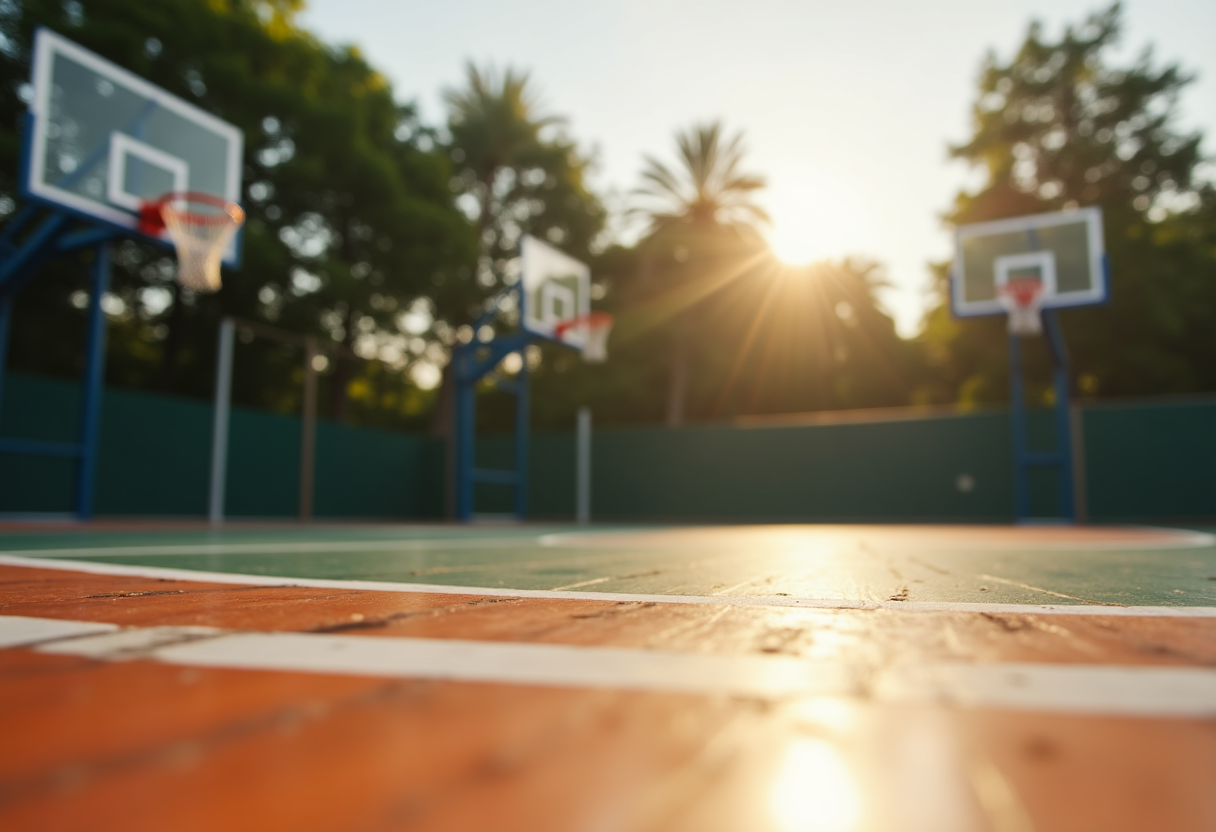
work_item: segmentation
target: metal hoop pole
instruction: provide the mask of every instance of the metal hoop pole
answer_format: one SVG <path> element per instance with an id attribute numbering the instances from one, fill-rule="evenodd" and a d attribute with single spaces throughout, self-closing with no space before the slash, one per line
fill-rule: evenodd
<path id="1" fill-rule="evenodd" d="M 110 247 L 108 243 L 98 246 L 93 273 L 93 285 L 89 301 L 86 349 L 86 362 L 81 404 L 81 414 L 75 497 L 76 514 L 80 520 L 91 520 L 94 513 L 94 495 L 97 467 L 101 405 L 103 391 L 106 343 L 106 320 L 101 305 L 102 296 L 109 290 L 111 271 Z"/>
<path id="2" fill-rule="evenodd" d="M 224 317 L 221 322 L 219 330 L 213 420 L 213 431 L 209 511 L 209 520 L 212 525 L 220 525 L 224 520 L 228 439 L 230 419 L 230 402 L 233 362 L 235 323 L 231 317 Z"/>
<path id="3" fill-rule="evenodd" d="M 313 516 L 317 386 L 314 362 L 318 354 L 317 340 L 310 336 L 306 341 L 305 357 L 300 470 L 299 519 L 301 523 L 309 523 Z"/>

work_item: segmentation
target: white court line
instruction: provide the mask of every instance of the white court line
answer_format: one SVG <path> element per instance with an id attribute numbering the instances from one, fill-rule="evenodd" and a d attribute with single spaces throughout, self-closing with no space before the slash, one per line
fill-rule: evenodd
<path id="1" fill-rule="evenodd" d="M 1019 539 L 1017 530 L 1042 527 L 1020 525 L 1003 527 L 1015 533 L 1010 540 L 971 539 L 948 534 L 934 540 L 931 530 L 917 531 L 899 539 L 898 549 L 909 552 L 960 551 L 1088 551 L 1165 550 L 1216 546 L 1216 535 L 1196 530 L 1146 526 L 1126 526 L 1112 527 L 1124 530 L 1155 533 L 1160 536 L 1154 540 L 1065 540 Z M 850 523 L 839 527 L 828 524 L 807 527 L 774 525 L 720 527 L 729 534 L 720 540 L 698 540 L 694 545 L 697 550 L 736 549 L 739 545 L 739 535 L 758 530 L 766 540 L 779 547 L 802 543 L 837 544 L 864 541 L 867 545 L 881 547 L 888 543 L 896 530 L 876 524 L 869 536 Z M 542 547 L 607 548 L 635 544 L 638 537 L 644 537 L 646 547 L 665 551 L 692 548 L 688 541 L 680 537 L 680 532 L 703 532 L 719 529 L 711 526 L 663 527 L 649 530 L 556 532 L 542 535 L 537 540 Z M 1066 535 L 1068 526 L 1062 528 Z"/>
<path id="2" fill-rule="evenodd" d="M 180 666 L 298 672 L 466 682 L 775 699 L 815 696 L 851 697 L 884 704 L 937 704 L 957 707 L 1120 716 L 1210 719 L 1216 717 L 1216 669 L 1191 667 L 1098 666 L 1019 663 L 1005 664 L 938 663 L 880 668 L 768 655 L 723 655 L 601 647 L 291 633 L 253 633 L 214 631 L 206 628 L 131 628 L 92 636 L 78 636 L 35 646 L 40 652 L 102 660 L 149 659 Z M 0 616 L 0 639 L 10 627 L 28 630 L 30 620 Z"/>
<path id="3" fill-rule="evenodd" d="M 117 631 L 119 627 L 115 624 L 15 616 L 3 616 L 3 625 L 0 629 L 0 648 L 8 648 L 32 645 L 44 642 Z"/>
<path id="4" fill-rule="evenodd" d="M 1196 606 L 1121 606 L 1086 604 L 1037 605 L 986 603 L 881 601 L 813 598 L 789 596 L 703 596 L 618 593 L 586 591 L 537 590 L 396 582 L 297 578 L 78 561 L 0 555 L 0 565 L 166 580 L 276 587 L 291 587 L 493 597 L 526 598 L 635 603 L 655 603 L 718 606 L 751 606 L 932 612 L 1014 613 L 1045 615 L 1092 615 L 1138 617 L 1216 618 L 1216 607 Z"/>
<path id="5" fill-rule="evenodd" d="M 532 544 L 543 550 L 566 546 L 573 548 L 616 548 L 636 545 L 638 536 L 644 537 L 647 548 L 665 550 L 736 550 L 739 531 L 764 530 L 768 539 L 785 546 L 796 536 L 808 537 L 807 542 L 842 543 L 841 533 L 830 527 L 775 526 L 733 527 L 722 527 L 732 533 L 720 542 L 699 540 L 691 544 L 681 537 L 682 532 L 715 530 L 719 527 L 662 527 L 651 530 L 601 530 L 585 532 L 563 532 L 513 537 L 454 538 L 258 543 L 246 542 L 8 550 L 0 553 L 13 557 L 78 558 L 125 556 L 151 557 L 195 555 L 268 554 L 371 552 L 514 549 Z M 1161 533 L 1166 536 L 1156 541 L 987 541 L 957 540 L 947 536 L 939 540 L 922 540 L 918 534 L 900 542 L 899 549 L 916 552 L 948 550 L 1021 551 L 1029 548 L 1046 551 L 1119 550 L 1152 550 L 1216 546 L 1216 535 L 1198 531 L 1148 527 L 1124 527 Z"/>
<path id="6" fill-rule="evenodd" d="M 264 554 L 372 552 L 383 551 L 432 551 L 438 549 L 491 549 L 514 548 L 535 543 L 539 538 L 537 537 L 497 538 L 422 539 L 359 541 L 191 544 L 64 548 L 54 549 L 0 550 L 4 555 L 22 557 L 65 558 L 82 558 L 124 556 L 149 557 L 195 555 Z"/>

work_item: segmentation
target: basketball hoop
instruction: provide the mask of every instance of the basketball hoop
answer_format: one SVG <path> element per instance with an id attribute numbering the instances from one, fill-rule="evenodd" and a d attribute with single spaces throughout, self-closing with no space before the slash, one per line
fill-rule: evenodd
<path id="1" fill-rule="evenodd" d="M 607 359 L 607 341 L 614 322 L 613 315 L 602 312 L 590 312 L 592 313 L 556 323 L 553 334 L 559 339 L 571 331 L 581 335 L 583 342 L 581 353 L 584 361 L 590 363 L 604 363 Z"/>
<path id="2" fill-rule="evenodd" d="M 220 266 L 224 250 L 245 219 L 245 212 L 236 204 L 209 194 L 193 192 L 169 194 L 154 202 L 144 204 L 140 216 L 140 231 L 155 237 L 166 231 L 175 246 L 179 263 L 177 278 L 182 286 L 200 292 L 214 292 L 221 286 Z"/>
<path id="3" fill-rule="evenodd" d="M 997 287 L 999 297 L 1002 304 L 1008 313 L 1008 331 L 1012 334 L 1024 336 L 1036 336 L 1042 333 L 1041 311 L 1043 300 L 1043 282 L 1032 279 L 1013 279 Z"/>

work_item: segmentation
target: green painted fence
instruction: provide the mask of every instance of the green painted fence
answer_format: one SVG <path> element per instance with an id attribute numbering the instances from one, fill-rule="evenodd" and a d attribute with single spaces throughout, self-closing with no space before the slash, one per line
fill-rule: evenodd
<path id="1" fill-rule="evenodd" d="M 598 520 L 779 521 L 783 520 L 1004 522 L 1014 517 L 1009 415 L 1001 411 L 917 417 L 895 410 L 887 414 L 839 415 L 838 423 L 597 430 L 593 442 L 593 512 Z M 1200 522 L 1216 520 L 1216 397 L 1185 401 L 1088 405 L 1082 415 L 1089 517 L 1097 521 Z M 97 506 L 100 515 L 200 516 L 206 513 L 212 411 L 206 403 L 111 389 L 104 398 Z M 413 435 L 322 423 L 318 425 L 316 508 L 317 517 L 430 518 L 442 516 L 444 449 L 440 441 Z M 240 517 L 291 517 L 297 506 L 300 424 L 296 418 L 237 408 L 232 413 L 227 513 Z M 77 389 L 73 383 L 14 374 L 7 377 L 0 404 L 0 435 L 71 441 L 77 416 Z M 0 454 L 0 512 L 68 511 L 72 464 L 63 460 Z M 574 434 L 555 432 L 533 434 L 530 455 L 530 516 L 567 519 L 574 513 Z M 482 436 L 478 442 L 478 466 L 493 468 L 511 465 L 512 443 L 506 436 Z M 1044 469 L 1031 480 L 1035 515 L 1052 517 L 1058 492 L 1054 472 Z M 479 485 L 476 509 L 488 513 L 511 511 L 510 488 Z M 1050 413 L 1033 413 L 1030 422 L 1033 446 L 1049 450 L 1053 439 Z M 963 475 L 974 487 L 959 489 Z"/>
<path id="2" fill-rule="evenodd" d="M 99 515 L 156 516 L 199 516 L 207 514 L 212 416 L 208 403 L 108 388 L 103 400 L 96 506 Z M 429 438 L 395 432 L 348 427 L 320 421 L 317 429 L 315 511 L 317 517 L 382 518 L 436 517 L 442 514 L 442 448 Z M 297 515 L 301 429 L 298 418 L 234 407 L 231 414 L 226 509 L 231 517 L 288 517 Z M 73 441 L 78 411 L 78 391 L 71 382 L 9 374 L 0 395 L 0 436 Z M 65 512 L 71 509 L 71 461 L 0 453 L 0 512 Z"/>

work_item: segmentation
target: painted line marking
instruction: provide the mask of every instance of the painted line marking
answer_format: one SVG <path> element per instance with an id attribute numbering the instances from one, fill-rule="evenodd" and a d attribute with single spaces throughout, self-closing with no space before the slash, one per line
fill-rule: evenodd
<path id="1" fill-rule="evenodd" d="M 931 704 L 958 707 L 1167 718 L 1216 718 L 1216 670 L 1209 668 L 1082 666 L 1023 663 L 997 664 L 936 663 L 882 667 L 764 655 L 718 655 L 624 648 L 292 633 L 246 633 L 191 627 L 152 627 L 67 638 L 34 646 L 39 652 L 104 660 L 151 660 L 185 666 L 505 684 L 775 699 L 815 696 L 860 698 L 884 704 Z M 30 620 L 0 616 L 0 639 L 11 628 L 28 631 Z"/>
<path id="2" fill-rule="evenodd" d="M 1090 604 L 1040 605 L 985 603 L 888 601 L 813 598 L 789 596 L 700 596 L 515 589 L 506 588 L 355 580 L 310 579 L 118 564 L 107 564 L 59 559 L 43 559 L 0 555 L 0 565 L 150 579 L 274 587 L 292 587 L 451 595 L 640 603 L 684 604 L 712 606 L 750 606 L 928 612 L 1020 613 L 1042 615 L 1084 615 L 1153 617 L 1216 618 L 1216 607 L 1196 606 L 1113 606 Z"/>
<path id="3" fill-rule="evenodd" d="M 0 629 L 0 648 L 7 648 L 28 646 L 40 643 L 103 633 L 111 633 L 120 629 L 116 624 L 15 616 L 2 616 L 3 625 Z"/>
<path id="4" fill-rule="evenodd" d="M 1018 539 L 1017 531 L 1035 526 L 1019 525 L 991 528 L 1014 532 L 1011 539 L 1003 540 L 957 537 L 950 532 L 969 529 L 965 526 L 948 527 L 948 533 L 932 539 L 933 527 L 922 527 L 899 542 L 899 550 L 916 552 L 950 550 L 1016 551 L 1029 549 L 1047 551 L 1155 550 L 1216 546 L 1216 535 L 1196 530 L 1146 526 L 1128 526 L 1108 527 L 1114 531 L 1150 532 L 1159 536 L 1155 539 L 1113 540 L 1068 540 Z M 543 534 L 536 539 L 543 547 L 606 548 L 612 546 L 636 545 L 639 537 L 644 537 L 647 548 L 667 550 L 689 548 L 689 543 L 678 536 L 680 532 L 710 532 L 720 527 L 688 526 L 622 531 L 574 531 Z M 759 530 L 769 541 L 787 543 L 799 535 L 809 538 L 806 542 L 839 544 L 863 539 L 869 545 L 884 544 L 894 531 L 889 527 L 871 526 L 878 534 L 878 540 L 867 539 L 866 534 L 853 525 L 835 526 L 828 524 L 812 526 L 778 525 L 725 526 L 734 536 L 720 541 L 698 539 L 695 545 L 698 550 L 720 547 L 737 548 L 739 532 Z M 1069 527 L 1061 526 L 1066 535 Z"/>
<path id="5" fill-rule="evenodd" d="M 1152 606 L 1117 606 L 1090 604 L 1038 605 L 986 603 L 885 601 L 813 598 L 789 596 L 701 596 L 516 589 L 511 588 L 375 581 L 297 578 L 120 564 L 103 564 L 84 561 L 76 562 L 61 559 L 47 560 L 0 555 L 0 564 L 94 574 L 271 587 L 294 587 L 375 591 L 570 600 L 593 600 L 613 602 L 743 606 L 768 606 L 824 609 L 891 610 L 943 612 L 993 612 L 1038 614 L 1216 618 L 1216 607 Z"/>
<path id="6" fill-rule="evenodd" d="M 701 526 L 547 533 L 514 537 L 442 538 L 260 543 L 248 542 L 7 550 L 0 553 L 11 556 L 54 558 L 81 558 L 123 556 L 147 557 L 197 555 L 325 553 L 399 551 L 469 550 L 515 548 L 531 545 L 545 550 L 559 547 L 586 548 L 635 547 L 642 536 L 648 548 L 670 550 L 738 549 L 739 529 L 768 531 L 763 539 L 786 544 L 794 537 L 806 537 L 805 543 L 845 543 L 847 538 L 865 537 L 850 527 L 839 531 L 830 526 L 777 526 L 726 527 L 734 532 L 718 544 L 700 539 L 690 544 L 681 533 L 713 531 L 716 527 Z M 957 539 L 950 535 L 926 541 L 923 534 L 913 534 L 899 543 L 900 551 L 953 550 L 963 549 L 1020 551 L 1028 548 L 1047 551 L 1199 548 L 1216 546 L 1216 535 L 1200 531 L 1159 527 L 1117 527 L 1137 531 L 1154 531 L 1161 536 L 1156 540 L 1109 541 L 1019 540 L 1015 536 L 1009 540 Z"/>
<path id="7" fill-rule="evenodd" d="M 517 548 L 538 542 L 536 537 L 511 538 L 407 539 L 403 540 L 251 543 L 188 544 L 68 548 L 48 549 L 0 550 L 2 554 L 12 556 L 52 558 L 81 558 L 123 556 L 156 557 L 163 556 L 253 554 L 328 553 L 395 551 L 429 551 L 437 549 L 490 549 Z"/>

